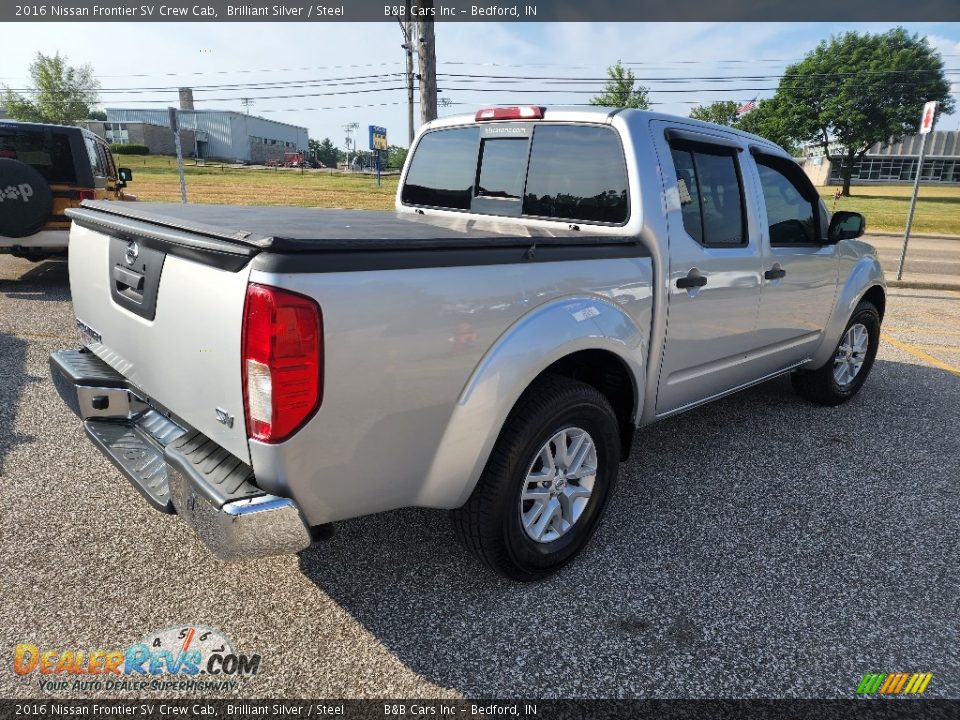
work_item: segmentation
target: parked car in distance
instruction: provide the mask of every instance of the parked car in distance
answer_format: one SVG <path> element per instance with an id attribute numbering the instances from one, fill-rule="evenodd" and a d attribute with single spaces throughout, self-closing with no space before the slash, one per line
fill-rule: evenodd
<path id="1" fill-rule="evenodd" d="M 131 169 L 117 167 L 108 143 L 85 128 L 4 120 L 0 120 L 0 196 L 0 252 L 36 260 L 66 252 L 69 235 L 70 219 L 64 214 L 67 208 L 78 207 L 83 200 L 136 200 L 134 196 L 124 193 L 123 189 L 132 178 Z"/>
<path id="2" fill-rule="evenodd" d="M 487 109 L 426 124 L 404 164 L 393 212 L 91 202 L 74 210 L 69 267 L 73 304 L 84 347 L 56 352 L 49 359 L 54 382 L 93 440 L 156 509 L 178 513 L 219 557 L 235 559 L 304 550 L 318 525 L 407 506 L 450 509 L 462 543 L 493 570 L 522 582 L 548 576 L 575 557 L 590 539 L 612 496 L 620 462 L 644 448 L 643 426 L 786 373 L 801 396 L 827 407 L 845 402 L 860 392 L 875 360 L 886 302 L 885 283 L 874 249 L 860 240 L 866 220 L 855 212 L 829 213 L 798 164 L 776 144 L 730 128 L 643 110 L 526 107 Z"/>

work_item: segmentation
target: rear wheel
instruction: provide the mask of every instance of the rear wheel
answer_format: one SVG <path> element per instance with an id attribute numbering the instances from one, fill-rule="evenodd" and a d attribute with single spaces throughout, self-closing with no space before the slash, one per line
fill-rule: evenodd
<path id="1" fill-rule="evenodd" d="M 544 578 L 574 558 L 592 537 L 617 477 L 620 453 L 620 440 L 616 415 L 605 396 L 590 385 L 564 377 L 547 375 L 529 388 L 509 416 L 479 482 L 466 504 L 452 513 L 455 528 L 460 539 L 480 560 L 502 575 L 520 582 Z"/>
<path id="2" fill-rule="evenodd" d="M 813 371 L 798 371 L 793 373 L 791 378 L 794 389 L 802 397 L 818 404 L 834 406 L 844 403 L 857 393 L 865 382 L 874 362 L 879 345 L 880 327 L 880 316 L 874 304 L 863 300 L 855 309 L 834 352 L 834 357 L 822 367 Z"/>

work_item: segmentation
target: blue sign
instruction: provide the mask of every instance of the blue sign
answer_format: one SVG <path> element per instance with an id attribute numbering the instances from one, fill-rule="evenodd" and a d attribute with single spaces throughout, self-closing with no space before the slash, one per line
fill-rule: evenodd
<path id="1" fill-rule="evenodd" d="M 378 150 L 388 150 L 387 132 L 386 128 L 372 125 L 369 128 L 369 150 L 373 151 Z"/>

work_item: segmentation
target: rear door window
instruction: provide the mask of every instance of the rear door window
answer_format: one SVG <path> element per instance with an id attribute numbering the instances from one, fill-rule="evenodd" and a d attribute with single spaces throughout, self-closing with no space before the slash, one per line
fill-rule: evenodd
<path id="1" fill-rule="evenodd" d="M 416 147 L 414 155 L 401 195 L 402 203 L 464 210 L 470 209 L 477 172 L 479 128 L 474 126 L 431 132 L 423 136 Z"/>
<path id="2" fill-rule="evenodd" d="M 21 127 L 0 125 L 0 157 L 18 160 L 36 169 L 49 183 L 60 184 L 75 184 L 77 180 L 69 134 L 48 129 L 29 129 Z"/>
<path id="3" fill-rule="evenodd" d="M 626 165 L 623 150 L 618 137 L 613 129 L 605 127 L 542 124 L 535 127 L 524 196 L 523 215 L 618 224 L 626 223 L 628 215 L 628 189 Z"/>
<path id="4" fill-rule="evenodd" d="M 745 245 L 747 241 L 743 191 L 736 150 L 730 147 L 696 143 L 671 143 L 671 152 L 677 177 L 677 185 L 684 228 L 691 237 L 704 246 L 721 247 L 737 247 Z"/>

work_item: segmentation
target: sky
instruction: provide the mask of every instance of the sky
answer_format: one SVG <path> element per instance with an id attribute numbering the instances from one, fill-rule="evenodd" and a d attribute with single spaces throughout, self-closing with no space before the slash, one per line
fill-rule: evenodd
<path id="1" fill-rule="evenodd" d="M 402 36 L 398 23 L 164 23 L 18 23 L 16 32 L 5 32 L 0 55 L 0 84 L 13 88 L 26 87 L 29 64 L 37 52 L 65 54 L 73 65 L 90 63 L 102 86 L 101 107 L 165 107 L 177 104 L 177 86 L 194 86 L 196 108 L 243 110 L 240 97 L 252 98 L 251 114 L 308 127 L 310 138 L 330 137 L 339 148 L 344 146 L 343 124 L 357 122 L 361 128 L 360 146 L 364 145 L 367 125 L 386 126 L 391 144 L 406 145 L 407 129 Z M 849 30 L 883 32 L 896 23 L 438 23 L 435 29 L 441 104 L 440 116 L 472 111 L 490 105 L 528 103 L 548 106 L 585 103 L 601 90 L 607 67 L 621 60 L 648 87 L 655 110 L 686 116 L 695 105 L 728 98 L 739 102 L 771 96 L 785 65 L 796 61 L 828 36 Z M 954 89 L 960 93 L 960 23 L 903 24 L 908 30 L 925 37 L 941 53 Z M 938 119 L 938 129 L 960 128 L 960 113 Z M 278 87 L 202 87 L 257 83 L 282 84 Z M 772 76 L 745 80 L 742 76 Z"/>

